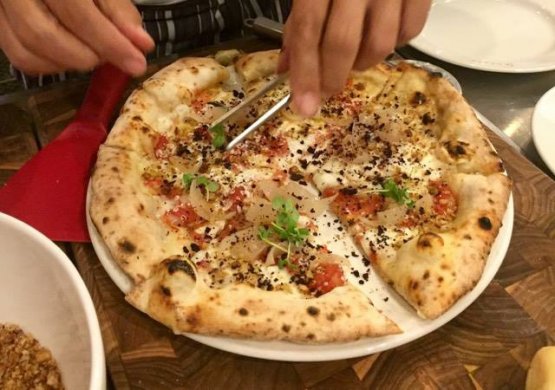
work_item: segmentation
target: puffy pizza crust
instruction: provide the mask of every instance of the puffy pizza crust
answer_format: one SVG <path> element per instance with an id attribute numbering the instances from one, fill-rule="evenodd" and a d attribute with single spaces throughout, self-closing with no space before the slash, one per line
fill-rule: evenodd
<path id="1" fill-rule="evenodd" d="M 458 196 L 458 212 L 455 219 L 448 228 L 442 231 L 431 231 L 425 232 L 407 242 L 391 255 L 377 250 L 377 261 L 374 267 L 380 276 L 390 283 L 417 311 L 420 316 L 431 319 L 436 318 L 446 311 L 461 297 L 473 288 L 480 278 L 492 244 L 499 231 L 511 189 L 511 181 L 504 174 L 493 174 L 489 176 L 459 173 L 455 175 L 449 184 Z"/>
<path id="2" fill-rule="evenodd" d="M 272 75 L 276 73 L 279 54 L 279 50 L 269 50 L 267 51 L 263 51 L 247 54 L 241 57 L 235 64 L 235 69 L 245 83 L 249 83 L 256 80 Z"/>
<path id="3" fill-rule="evenodd" d="M 179 235 L 169 231 L 156 215 L 158 207 L 157 201 L 145 191 L 139 168 L 145 163 L 140 155 L 134 152 L 107 146 L 101 146 L 91 184 L 92 196 L 90 210 L 91 217 L 97 229 L 118 265 L 137 283 L 147 278 L 151 271 L 152 267 L 158 264 L 167 257 L 182 253 L 182 247 L 191 241 L 183 232 Z"/>
<path id="4" fill-rule="evenodd" d="M 326 294 L 317 298 L 309 299 L 281 291 L 266 291 L 242 284 L 229 286 L 219 289 L 211 289 L 204 284 L 193 266 L 182 258 L 169 258 L 157 266 L 150 278 L 137 285 L 127 297 L 128 301 L 157 320 L 165 324 L 178 333 L 189 332 L 212 335 L 222 335 L 238 337 L 246 337 L 263 340 L 284 340 L 306 343 L 322 343 L 350 341 L 365 337 L 388 335 L 401 332 L 399 328 L 390 320 L 378 311 L 356 286 L 349 285 L 338 287 Z"/>

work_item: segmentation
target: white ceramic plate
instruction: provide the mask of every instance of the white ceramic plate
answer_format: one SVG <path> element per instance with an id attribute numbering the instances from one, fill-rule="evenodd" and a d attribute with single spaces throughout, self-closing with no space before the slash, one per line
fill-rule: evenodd
<path id="1" fill-rule="evenodd" d="M 368 283 L 362 287 L 377 308 L 381 310 L 392 319 L 405 331 L 401 334 L 383 337 L 362 339 L 355 342 L 320 345 L 304 345 L 279 341 L 267 342 L 186 334 L 187 337 L 212 347 L 237 354 L 266 359 L 288 361 L 328 361 L 363 356 L 397 347 L 423 336 L 442 326 L 466 309 L 484 290 L 491 281 L 501 265 L 507 251 L 511 239 L 514 216 L 512 194 L 503 221 L 503 225 L 493 246 L 482 276 L 475 288 L 461 299 L 443 315 L 434 320 L 425 320 L 418 317 L 413 309 L 385 283 L 371 271 Z M 91 220 L 87 209 L 87 224 L 94 248 L 102 264 L 116 285 L 125 293 L 132 289 L 132 282 L 114 261 Z M 90 205 L 90 188 L 86 206 Z"/>
<path id="2" fill-rule="evenodd" d="M 17 325 L 34 336 L 42 345 L 51 351 L 60 368 L 65 388 L 69 390 L 96 390 L 105 389 L 106 383 L 105 360 L 100 328 L 92 300 L 84 283 L 74 266 L 61 249 L 39 232 L 22 222 L 5 214 L 0 213 L 0 247 L 2 251 L 0 258 L 0 323 L 11 323 Z"/>
<path id="3" fill-rule="evenodd" d="M 555 173 L 555 87 L 544 94 L 540 99 L 535 107 L 532 119 L 532 137 L 539 154 L 552 173 Z"/>
<path id="4" fill-rule="evenodd" d="M 422 33 L 409 44 L 425 53 L 450 63 L 480 70 L 515 73 L 548 71 L 555 68 L 555 1 L 551 0 L 434 0 L 428 20 Z"/>

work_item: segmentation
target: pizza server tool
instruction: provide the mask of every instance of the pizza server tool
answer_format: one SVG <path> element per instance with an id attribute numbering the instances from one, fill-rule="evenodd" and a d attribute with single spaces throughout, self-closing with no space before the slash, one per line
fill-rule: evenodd
<path id="1" fill-rule="evenodd" d="M 102 65 L 94 71 L 84 101 L 72 122 L 64 129 L 62 133 L 41 150 L 16 173 L 8 181 L 0 190 L 0 211 L 13 216 L 33 226 L 54 241 L 86 242 L 90 241 L 85 219 L 85 202 L 87 185 L 99 146 L 107 137 L 107 127 L 111 118 L 113 111 L 129 83 L 130 77 L 111 65 Z"/>
<path id="2" fill-rule="evenodd" d="M 280 100 L 254 122 L 244 130 L 237 136 L 231 141 L 230 141 L 226 147 L 226 150 L 230 150 L 244 140 L 247 136 L 258 128 L 270 118 L 289 103 L 292 94 L 288 94 Z"/>

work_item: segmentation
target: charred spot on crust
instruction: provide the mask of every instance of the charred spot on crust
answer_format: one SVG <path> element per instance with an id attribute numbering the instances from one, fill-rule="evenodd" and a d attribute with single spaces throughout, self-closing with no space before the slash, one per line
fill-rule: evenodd
<path id="1" fill-rule="evenodd" d="M 418 281 L 417 281 L 414 280 L 410 282 L 410 287 L 412 290 L 416 290 L 417 289 L 419 285 Z"/>
<path id="2" fill-rule="evenodd" d="M 313 333 L 309 333 L 307 336 L 307 339 L 311 340 L 315 339 L 315 335 Z"/>
<path id="3" fill-rule="evenodd" d="M 286 324 L 284 324 L 281 329 L 286 333 L 290 333 L 289 332 L 291 328 L 291 326 Z"/>
<path id="4" fill-rule="evenodd" d="M 142 203 L 139 203 L 138 210 L 139 212 L 144 211 L 145 207 Z"/>
<path id="5" fill-rule="evenodd" d="M 435 120 L 429 113 L 425 113 L 422 117 L 421 120 L 424 125 L 428 125 L 434 123 L 435 121 Z"/>
<path id="6" fill-rule="evenodd" d="M 307 309 L 307 313 L 312 316 L 316 316 L 318 315 L 320 311 L 317 307 L 311 306 L 310 305 Z"/>
<path id="7" fill-rule="evenodd" d="M 336 317 L 337 316 L 333 313 L 331 313 L 326 316 L 326 319 L 331 322 L 335 321 Z"/>
<path id="8" fill-rule="evenodd" d="M 421 235 L 418 239 L 417 244 L 417 248 L 421 249 L 430 248 L 434 246 L 443 246 L 444 243 L 442 237 L 434 233 L 429 232 Z"/>
<path id="9" fill-rule="evenodd" d="M 468 154 L 467 148 L 470 144 L 460 141 L 449 141 L 444 143 L 444 145 L 446 149 L 451 157 L 456 159 L 466 155 Z"/>
<path id="10" fill-rule="evenodd" d="M 413 105 L 420 105 L 426 102 L 426 95 L 419 91 L 416 91 L 413 96 L 410 102 Z"/>
<path id="11" fill-rule="evenodd" d="M 243 316 L 247 316 L 248 314 L 248 310 L 244 308 L 240 308 L 238 312 L 239 312 L 239 315 Z"/>
<path id="12" fill-rule="evenodd" d="M 170 297 L 171 297 L 172 293 L 171 295 L 171 290 L 168 288 L 164 286 L 161 286 L 161 290 L 164 295 Z"/>
<path id="13" fill-rule="evenodd" d="M 484 216 L 478 219 L 478 223 L 481 229 L 488 231 L 492 229 L 493 226 L 492 225 L 491 221 L 488 217 Z"/>
<path id="14" fill-rule="evenodd" d="M 109 221 L 109 217 L 106 216 L 102 218 L 102 224 L 107 224 Z"/>
<path id="15" fill-rule="evenodd" d="M 425 280 L 429 278 L 430 274 L 428 270 L 426 270 L 423 275 L 423 280 Z"/>
<path id="16" fill-rule="evenodd" d="M 120 172 L 119 171 L 118 167 L 115 166 L 111 167 L 111 169 L 112 171 L 118 173 L 116 172 Z"/>
<path id="17" fill-rule="evenodd" d="M 470 240 L 473 238 L 468 234 L 466 234 L 462 237 L 466 240 Z"/>
<path id="18" fill-rule="evenodd" d="M 133 243 L 126 239 L 124 239 L 118 243 L 118 247 L 119 246 L 121 250 L 127 253 L 135 253 L 136 249 L 136 247 Z"/>
<path id="19" fill-rule="evenodd" d="M 145 126 L 142 126 L 140 130 L 141 130 L 143 134 L 147 134 L 150 130 L 149 127 Z"/>
<path id="20" fill-rule="evenodd" d="M 438 280 L 438 283 L 442 283 L 444 279 L 442 276 L 439 276 L 437 280 Z"/>
<path id="21" fill-rule="evenodd" d="M 106 204 L 111 204 L 115 202 L 115 198 L 111 197 L 107 199 Z"/>
<path id="22" fill-rule="evenodd" d="M 171 275 L 179 271 L 183 272 L 190 276 L 194 280 L 196 280 L 196 276 L 192 267 L 190 263 L 186 261 L 179 259 L 166 259 L 164 262 L 168 272 Z"/>
<path id="23" fill-rule="evenodd" d="M 186 322 L 190 325 L 194 327 L 195 326 L 199 323 L 198 317 L 194 314 L 191 314 L 186 317 Z"/>

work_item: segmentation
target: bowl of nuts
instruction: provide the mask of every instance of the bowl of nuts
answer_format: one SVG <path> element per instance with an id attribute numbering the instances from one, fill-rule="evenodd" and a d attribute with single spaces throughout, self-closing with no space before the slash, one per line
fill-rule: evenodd
<path id="1" fill-rule="evenodd" d="M 106 388 L 105 360 L 100 328 L 92 300 L 84 283 L 71 261 L 61 249 L 39 232 L 22 222 L 0 212 L 0 369 L 0 389 L 87 389 L 94 390 Z"/>

